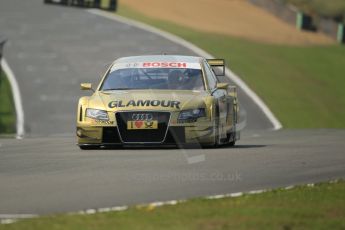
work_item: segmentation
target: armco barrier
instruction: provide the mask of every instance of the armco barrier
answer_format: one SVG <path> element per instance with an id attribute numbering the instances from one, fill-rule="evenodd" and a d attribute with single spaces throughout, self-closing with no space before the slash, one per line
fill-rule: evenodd
<path id="1" fill-rule="evenodd" d="M 97 8 L 105 10 L 114 11 L 118 10 L 117 9 L 117 5 L 118 1 L 116 0 L 44 0 L 44 3 L 49 4 L 56 4 L 68 6 L 84 7 L 93 8 Z"/>
<path id="2" fill-rule="evenodd" d="M 310 30 L 315 31 L 316 29 L 315 25 L 313 23 L 312 17 L 301 12 L 296 8 L 294 6 L 285 4 L 285 2 L 281 0 L 247 0 L 251 3 L 262 8 L 263 8 L 273 14 L 277 17 L 294 26 L 298 29 L 303 30 Z"/>
<path id="3" fill-rule="evenodd" d="M 322 18 L 318 20 L 318 30 L 337 40 L 340 43 L 344 44 L 345 42 L 344 24 L 336 22 L 335 20 L 331 19 Z"/>
<path id="4" fill-rule="evenodd" d="M 297 25 L 297 18 L 298 10 L 292 6 L 290 5 L 285 5 L 283 1 L 275 0 L 247 0 L 251 3 L 262 8 L 263 8 L 271 13 L 292 25 Z"/>
<path id="5" fill-rule="evenodd" d="M 304 30 L 319 31 L 335 39 L 340 43 L 345 44 L 345 35 L 344 24 L 338 23 L 335 20 L 318 17 L 315 16 L 313 17 L 304 13 L 300 11 L 296 8 L 291 5 L 286 4 L 284 0 L 246 0 L 249 2 L 268 11 L 276 16 L 281 19 L 292 25 L 295 25 L 298 30 Z"/>

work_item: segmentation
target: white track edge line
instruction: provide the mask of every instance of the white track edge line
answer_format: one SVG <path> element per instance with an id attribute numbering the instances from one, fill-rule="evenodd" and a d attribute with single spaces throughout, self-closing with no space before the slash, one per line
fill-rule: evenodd
<path id="1" fill-rule="evenodd" d="M 195 45 L 175 35 L 144 23 L 130 19 L 111 13 L 103 11 L 96 9 L 89 9 L 87 11 L 93 14 L 101 16 L 109 19 L 118 21 L 126 24 L 131 25 L 158 35 L 167 39 L 173 42 L 181 45 L 189 49 L 195 53 L 203 57 L 208 58 L 214 58 L 213 56 Z M 283 127 L 281 123 L 273 113 L 258 95 L 237 75 L 228 68 L 226 68 L 226 75 L 245 92 L 249 98 L 251 98 L 254 102 L 261 110 L 272 124 L 273 126 L 273 130 L 278 130 Z"/>
<path id="2" fill-rule="evenodd" d="M 38 217 L 38 215 L 34 214 L 0 214 L 0 224 L 10 224 L 14 223 L 20 219 L 30 219 Z"/>
<path id="3" fill-rule="evenodd" d="M 25 133 L 24 126 L 24 112 L 22 103 L 21 94 L 19 88 L 18 83 L 13 72 L 4 58 L 2 58 L 1 63 L 2 68 L 5 73 L 6 74 L 10 84 L 12 91 L 16 114 L 16 138 L 18 139 L 22 139 Z"/>
<path id="4" fill-rule="evenodd" d="M 233 198 L 240 197 L 246 195 L 256 195 L 272 191 L 277 189 L 286 190 L 291 190 L 297 186 L 291 185 L 280 188 L 253 190 L 245 192 L 239 192 L 229 193 L 214 195 L 199 197 L 201 199 L 206 199 L 210 200 L 228 198 Z M 76 212 L 70 212 L 66 214 L 70 215 L 90 215 L 99 213 L 112 212 L 120 212 L 125 211 L 130 207 L 126 205 L 121 206 L 105 207 L 104 208 L 90 209 L 81 210 Z M 184 198 L 179 200 L 158 201 L 142 204 L 134 205 L 135 208 L 140 209 L 151 209 L 159 207 L 171 205 L 175 205 L 187 202 Z M 20 219 L 34 218 L 39 217 L 39 215 L 33 214 L 0 214 L 0 220 L 0 224 L 10 224 L 15 222 Z M 310 183 L 306 184 L 298 185 L 297 187 L 301 186 L 305 186 L 311 188 L 315 187 L 315 183 Z M 332 184 L 339 182 L 336 178 L 335 180 L 331 180 L 325 183 Z M 8 218 L 1 218 L 2 217 L 10 217 Z"/>

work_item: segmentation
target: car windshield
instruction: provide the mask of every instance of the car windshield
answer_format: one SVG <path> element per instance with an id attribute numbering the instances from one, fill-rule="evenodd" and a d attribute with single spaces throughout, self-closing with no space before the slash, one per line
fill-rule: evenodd
<path id="1" fill-rule="evenodd" d="M 124 90 L 147 89 L 172 90 L 205 90 L 202 75 L 201 69 L 179 68 L 125 68 L 123 69 L 115 69 L 108 74 L 105 79 L 101 87 L 101 91 L 114 90 Z"/>

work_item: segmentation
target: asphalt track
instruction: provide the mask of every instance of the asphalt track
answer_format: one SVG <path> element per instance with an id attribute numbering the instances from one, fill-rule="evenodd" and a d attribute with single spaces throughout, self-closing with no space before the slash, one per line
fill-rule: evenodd
<path id="1" fill-rule="evenodd" d="M 105 64 L 120 56 L 143 54 L 155 54 L 163 52 L 175 54 L 194 54 L 187 49 L 155 35 L 128 25 L 106 19 L 89 13 L 81 9 L 42 5 L 42 0 L 0 0 L 0 32 L 8 37 L 9 41 L 6 47 L 5 56 L 17 78 L 23 98 L 27 134 L 23 140 L 7 139 L 0 139 L 0 214 L 45 214 L 74 211 L 82 209 L 136 204 L 160 200 L 182 199 L 208 195 L 284 186 L 345 177 L 344 130 L 298 130 L 269 131 L 271 124 L 253 102 L 242 93 L 240 95 L 241 102 L 247 113 L 247 131 L 243 132 L 242 139 L 235 148 L 202 149 L 131 149 L 88 151 L 81 151 L 75 145 L 74 128 L 75 105 L 80 94 L 79 82 L 97 82 Z"/>
<path id="2" fill-rule="evenodd" d="M 344 178 L 345 174 L 344 139 L 345 131 L 329 130 L 301 131 L 247 132 L 239 146 L 232 148 L 208 149 L 190 149 L 186 150 L 172 149 L 136 149 L 85 151 L 78 150 L 74 145 L 74 139 L 69 137 L 14 140 L 1 140 L 0 157 L 0 179 L 1 183 L 0 194 L 0 214 L 16 213 L 45 214 L 72 211 L 77 211 L 82 209 L 106 207 L 176 199 L 184 199 L 194 197 L 267 188 L 286 186 L 294 184 L 322 181 L 338 178 Z M 190 164 L 190 158 L 201 158 L 202 155 L 205 160 Z"/>
<path id="3" fill-rule="evenodd" d="M 0 4 L 0 23 L 1 33 L 9 39 L 5 49 L 5 56 L 17 79 L 22 96 L 25 119 L 25 130 L 26 136 L 59 136 L 75 133 L 75 114 L 77 101 L 80 96 L 91 94 L 79 90 L 79 84 L 83 82 L 91 82 L 95 85 L 99 82 L 101 74 L 105 71 L 107 65 L 118 57 L 135 55 L 167 53 L 171 54 L 196 55 L 191 51 L 159 36 L 123 23 L 113 21 L 90 13 L 82 9 L 62 7 L 54 5 L 44 5 L 42 0 L 2 0 Z M 243 111 L 247 116 L 247 128 L 252 129 L 271 129 L 272 125 L 255 103 L 250 100 L 243 92 L 239 90 Z"/>

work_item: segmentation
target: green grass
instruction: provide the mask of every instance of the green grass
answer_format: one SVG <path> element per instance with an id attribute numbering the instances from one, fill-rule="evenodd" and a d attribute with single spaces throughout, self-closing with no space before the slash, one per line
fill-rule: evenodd
<path id="1" fill-rule="evenodd" d="M 0 134 L 11 134 L 15 133 L 15 113 L 12 95 L 10 85 L 8 81 L 6 76 L 2 73 L 0 71 Z"/>
<path id="2" fill-rule="evenodd" d="M 263 44 L 229 36 L 202 32 L 164 21 L 149 18 L 121 5 L 118 14 L 131 18 L 142 21 L 177 35 L 197 45 L 217 57 L 226 59 L 229 67 L 243 79 L 265 102 L 282 123 L 285 128 L 345 128 L 345 48 L 339 45 L 319 46 L 296 46 Z"/>
<path id="3" fill-rule="evenodd" d="M 338 229 L 345 229 L 345 182 L 339 182 L 334 184 L 329 183 L 319 184 L 313 187 L 302 186 L 289 190 L 284 190 L 278 189 L 267 193 L 252 195 L 245 195 L 241 197 L 233 198 L 226 198 L 215 200 L 195 199 L 173 206 L 166 206 L 155 208 L 144 206 L 140 208 L 132 207 L 125 211 L 119 212 L 98 213 L 93 215 L 63 215 L 43 217 L 34 219 L 20 221 L 16 223 L 8 225 L 0 225 L 0 229 L 9 230 L 18 230 L 22 229 L 29 230 L 81 229 L 86 230 L 131 229 L 196 229 L 200 230 L 221 229 Z"/>

